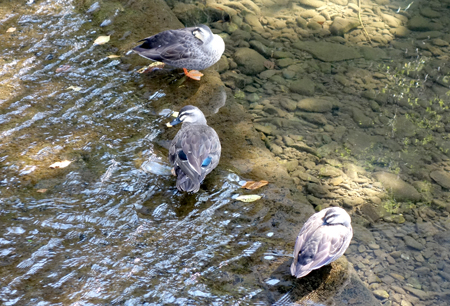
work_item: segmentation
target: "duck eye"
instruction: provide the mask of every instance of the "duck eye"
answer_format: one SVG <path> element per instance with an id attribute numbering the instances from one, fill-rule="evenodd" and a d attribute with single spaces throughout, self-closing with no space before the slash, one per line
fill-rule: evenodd
<path id="1" fill-rule="evenodd" d="M 208 156 L 202 163 L 202 167 L 204 167 L 208 166 L 211 162 L 211 160 L 212 158 Z"/>
<path id="2" fill-rule="evenodd" d="M 178 153 L 178 157 L 182 160 L 187 160 L 187 157 L 185 153 L 183 152 L 185 151 L 181 151 Z"/>

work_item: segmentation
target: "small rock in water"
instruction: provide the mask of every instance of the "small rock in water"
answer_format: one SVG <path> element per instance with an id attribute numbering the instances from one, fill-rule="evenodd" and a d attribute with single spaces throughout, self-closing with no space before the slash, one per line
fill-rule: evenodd
<path id="1" fill-rule="evenodd" d="M 271 280 L 267 280 L 266 283 L 270 285 L 274 285 L 280 282 L 280 280 L 274 279 L 269 279 Z"/>
<path id="2" fill-rule="evenodd" d="M 103 21 L 100 25 L 100 27 L 104 27 L 109 25 L 113 22 L 109 19 L 107 19 Z"/>
<path id="3" fill-rule="evenodd" d="M 96 11 L 100 9 L 100 5 L 99 2 L 96 2 L 90 6 L 90 8 L 85 12 L 88 14 L 94 13 Z"/>

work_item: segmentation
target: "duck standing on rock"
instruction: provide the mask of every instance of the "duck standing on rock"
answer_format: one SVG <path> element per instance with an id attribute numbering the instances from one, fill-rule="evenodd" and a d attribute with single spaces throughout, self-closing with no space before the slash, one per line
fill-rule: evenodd
<path id="1" fill-rule="evenodd" d="M 217 62 L 221 57 L 224 51 L 225 47 L 224 41 L 219 35 L 213 34 L 210 28 L 205 25 L 200 25 L 196 27 L 191 27 L 175 30 L 167 30 L 150 37 L 143 39 L 144 43 L 134 48 L 133 51 L 145 58 L 164 63 L 178 68 L 182 68 L 187 76 L 199 81 L 203 74 L 198 71 L 208 68 Z M 186 69 L 192 69 L 190 72 Z"/>
<path id="2" fill-rule="evenodd" d="M 322 210 L 309 218 L 302 228 L 296 240 L 294 251 L 294 259 L 291 268 L 291 275 L 300 278 L 308 274 L 313 270 L 329 264 L 342 256 L 348 247 L 353 236 L 353 230 L 351 224 L 351 219 L 347 212 L 343 209 L 338 207 L 331 207 Z"/>
<path id="3" fill-rule="evenodd" d="M 179 123 L 183 123 L 181 128 L 172 141 L 169 148 L 169 161 L 173 166 L 172 173 L 177 176 L 177 187 L 179 191 L 192 192 L 197 193 L 201 183 L 207 174 L 208 174 L 218 165 L 221 153 L 221 147 L 220 140 L 215 130 L 207 125 L 206 119 L 201 110 L 194 106 L 188 105 L 181 109 L 176 119 L 171 122 L 168 126 L 172 126 Z"/>

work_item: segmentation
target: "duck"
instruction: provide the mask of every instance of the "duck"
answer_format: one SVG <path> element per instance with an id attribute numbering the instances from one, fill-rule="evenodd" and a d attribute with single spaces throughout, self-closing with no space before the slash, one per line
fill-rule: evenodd
<path id="1" fill-rule="evenodd" d="M 293 256 L 294 258 L 291 267 L 291 274 L 297 278 L 304 277 L 312 271 L 327 265 L 341 257 L 348 247 L 353 236 L 353 230 L 351 224 L 351 218 L 345 210 L 339 207 L 330 207 L 322 210 L 311 216 L 303 226 L 296 240 Z"/>
<path id="2" fill-rule="evenodd" d="M 183 68 L 185 75 L 193 79 L 198 80 L 204 75 L 198 70 L 203 70 L 215 64 L 221 57 L 225 49 L 225 44 L 222 38 L 218 35 L 212 33 L 211 29 L 207 26 L 203 24 L 195 27 L 190 27 L 174 30 L 167 30 L 141 40 L 139 42 L 143 41 L 143 43 L 133 49 L 134 52 L 145 58 L 164 63 L 177 68 Z"/>
<path id="3" fill-rule="evenodd" d="M 182 122 L 182 127 L 171 142 L 169 148 L 169 162 L 173 165 L 172 174 L 177 176 L 176 186 L 179 191 L 195 193 L 199 191 L 200 185 L 204 179 L 219 163 L 221 152 L 221 145 L 219 137 L 215 130 L 209 126 L 203 113 L 199 108 L 191 105 L 187 105 L 180 110 L 176 119 L 169 123 L 168 126 L 173 126 Z"/>

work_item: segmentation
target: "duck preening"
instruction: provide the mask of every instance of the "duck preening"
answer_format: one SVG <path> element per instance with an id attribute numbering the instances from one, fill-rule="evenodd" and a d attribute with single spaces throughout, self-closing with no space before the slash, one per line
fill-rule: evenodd
<path id="1" fill-rule="evenodd" d="M 351 219 L 347 212 L 343 209 L 338 207 L 330 207 L 312 215 L 303 226 L 296 240 L 293 256 L 294 258 L 291 268 L 291 274 L 296 277 L 300 278 L 308 274 L 313 270 L 329 264 L 342 256 L 348 247 L 353 236 L 353 230 L 351 224 Z"/>
<path id="2" fill-rule="evenodd" d="M 201 183 L 207 175 L 218 165 L 221 153 L 221 147 L 220 140 L 215 130 L 207 125 L 206 119 L 201 110 L 194 106 L 188 105 L 181 109 L 176 119 L 169 124 L 173 126 L 182 122 L 182 126 L 170 144 L 169 153 L 169 160 L 173 167 L 173 171 L 177 178 L 177 186 L 178 190 L 188 192 L 198 192 Z"/>
<path id="3" fill-rule="evenodd" d="M 142 44 L 134 48 L 133 51 L 146 58 L 164 63 L 178 68 L 182 68 L 187 76 L 198 81 L 204 75 L 198 71 L 208 68 L 220 60 L 225 48 L 224 40 L 218 35 L 213 34 L 210 28 L 204 24 L 199 26 L 173 30 L 167 30 L 142 40 Z M 190 72 L 186 69 L 192 69 Z"/>

